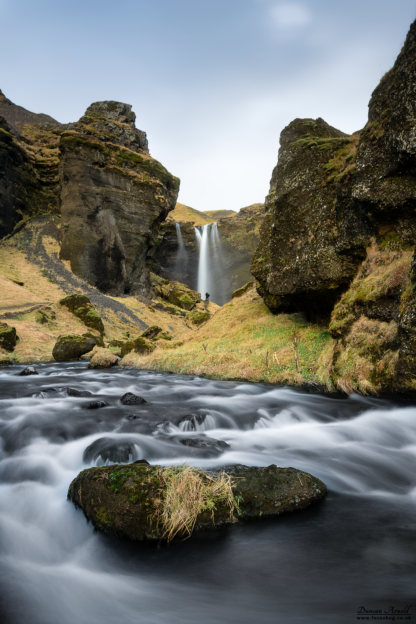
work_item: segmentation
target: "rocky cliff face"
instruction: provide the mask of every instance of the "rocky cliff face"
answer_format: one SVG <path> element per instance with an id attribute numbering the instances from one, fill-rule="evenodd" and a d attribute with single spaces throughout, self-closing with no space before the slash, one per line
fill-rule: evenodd
<path id="1" fill-rule="evenodd" d="M 150 156 L 145 133 L 137 130 L 134 124 L 135 116 L 129 105 L 112 102 L 99 102 L 91 106 L 77 124 L 71 124 L 61 136 L 60 147 L 60 208 L 62 216 L 62 237 L 61 258 L 70 261 L 72 270 L 102 291 L 121 294 L 130 292 L 146 294 L 150 287 L 146 256 L 156 239 L 159 225 L 175 205 L 179 189 L 179 180 L 173 176 L 157 161 Z"/>
<path id="2" fill-rule="evenodd" d="M 150 291 L 149 271 L 146 265 L 146 257 L 156 240 L 159 224 L 175 206 L 180 182 L 149 154 L 146 134 L 135 127 L 135 115 L 130 105 L 112 101 L 95 103 L 88 108 L 85 115 L 77 123 L 62 125 L 46 115 L 35 114 L 13 104 L 0 91 L 0 139 L 0 238 L 5 236 L 34 216 L 46 213 L 62 214 L 61 243 L 61 259 L 70 261 L 73 272 L 104 292 L 115 294 L 134 293 L 147 295 Z"/>
<path id="3" fill-rule="evenodd" d="M 59 155 L 58 151 L 59 131 L 56 127 L 50 124 L 45 124 L 33 126 L 17 123 L 19 108 L 11 104 L 2 106 L 0 97 L 0 238 L 10 234 L 19 223 L 25 222 L 28 218 L 45 213 L 58 213 L 58 175 Z M 30 116 L 29 111 L 24 111 Z M 7 114 L 7 118 L 1 114 Z"/>
<path id="4" fill-rule="evenodd" d="M 300 311 L 312 319 L 330 319 L 330 330 L 336 341 L 332 362 L 333 379 L 348 391 L 355 389 L 374 391 L 415 387 L 416 303 L 413 250 L 416 240 L 416 97 L 416 21 L 411 27 L 403 48 L 394 66 L 383 78 L 373 93 L 369 107 L 369 120 L 363 131 L 349 137 L 330 127 L 322 120 L 294 120 L 282 133 L 278 164 L 273 173 L 270 192 L 266 200 L 266 215 L 251 271 L 260 283 L 259 291 L 271 311 Z"/>
<path id="5" fill-rule="evenodd" d="M 212 301 L 221 305 L 231 300 L 232 292 L 253 279 L 250 270 L 251 259 L 259 241 L 259 230 L 264 214 L 264 204 L 254 204 L 241 209 L 239 213 L 220 218 L 217 223 L 220 244 L 220 248 L 215 247 L 212 237 L 208 239 L 209 264 L 211 281 L 210 293 Z M 177 281 L 187 284 L 191 289 L 197 290 L 199 257 L 199 249 L 193 224 L 189 222 L 180 222 L 181 232 L 185 249 L 182 254 L 179 250 L 176 225 L 168 219 L 161 228 L 157 246 L 150 252 L 153 258 L 155 271 L 163 277 L 172 281 Z"/>

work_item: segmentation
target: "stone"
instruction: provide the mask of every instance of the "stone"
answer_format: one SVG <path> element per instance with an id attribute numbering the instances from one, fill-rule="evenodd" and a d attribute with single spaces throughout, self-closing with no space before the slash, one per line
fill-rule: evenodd
<path id="1" fill-rule="evenodd" d="M 0 323 L 0 348 L 1 348 L 7 351 L 13 351 L 16 346 L 18 338 L 15 328 L 9 326 L 5 323 Z"/>
<path id="2" fill-rule="evenodd" d="M 143 398 L 133 394 L 133 393 L 129 392 L 124 394 L 120 401 L 124 405 L 134 405 L 143 404 L 147 402 Z"/>
<path id="3" fill-rule="evenodd" d="M 80 294 L 73 294 L 62 299 L 59 303 L 68 308 L 71 313 L 82 321 L 86 326 L 96 330 L 102 335 L 106 332 L 101 318 L 94 308 L 90 300 L 87 296 Z M 91 336 L 92 334 L 87 333 L 86 336 Z M 101 346 L 105 346 L 103 342 Z"/>
<path id="4" fill-rule="evenodd" d="M 74 479 L 69 488 L 68 497 L 84 514 L 96 529 L 122 538 L 133 540 L 155 540 L 166 539 L 165 526 L 156 520 L 159 515 L 166 485 L 166 473 L 172 468 L 148 464 L 141 461 L 124 465 L 118 465 L 85 469 Z M 204 483 L 210 477 L 215 478 L 222 470 L 233 479 L 234 508 L 230 509 L 224 502 L 218 499 L 211 510 L 201 511 L 197 516 L 193 530 L 211 528 L 260 517 L 275 517 L 281 514 L 300 510 L 322 499 L 328 492 L 323 482 L 309 474 L 293 468 L 279 468 L 274 465 L 260 468 L 236 465 L 205 472 L 196 472 Z M 96 451 L 88 456 L 94 456 Z"/>
<path id="5" fill-rule="evenodd" d="M 230 448 L 230 445 L 224 441 L 218 440 L 212 438 L 202 437 L 192 437 L 190 438 L 180 438 L 179 441 L 182 445 L 189 447 L 213 451 L 217 453 L 221 453 L 228 448 Z"/>
<path id="6" fill-rule="evenodd" d="M 137 451 L 134 444 L 129 440 L 109 438 L 102 437 L 96 440 L 85 449 L 83 456 L 83 461 L 86 463 L 96 462 L 100 457 L 102 463 L 109 461 L 116 463 L 125 463 L 133 461 L 137 456 Z"/>
<path id="7" fill-rule="evenodd" d="M 154 344 L 147 339 L 140 336 L 134 342 L 134 351 L 137 353 L 146 355 L 152 352 L 156 347 Z"/>
<path id="8" fill-rule="evenodd" d="M 84 408 L 87 409 L 99 409 L 107 406 L 107 404 L 106 402 L 101 400 L 97 400 L 85 405 Z"/>
<path id="9" fill-rule="evenodd" d="M 117 365 L 118 359 L 116 355 L 110 351 L 110 350 L 98 347 L 94 347 L 91 358 L 88 365 L 88 369 L 99 369 L 108 368 Z"/>
<path id="10" fill-rule="evenodd" d="M 177 281 L 170 282 L 169 280 L 163 279 L 151 272 L 150 277 L 152 289 L 155 294 L 178 308 L 185 310 L 191 310 L 201 301 L 201 297 L 200 293 Z M 161 308 L 159 309 L 163 309 L 163 303 Z"/>
<path id="11" fill-rule="evenodd" d="M 149 340 L 153 340 L 159 334 L 163 331 L 162 328 L 156 325 L 152 325 L 146 330 L 141 334 L 141 337 L 146 338 Z"/>
<path id="12" fill-rule="evenodd" d="M 72 334 L 67 334 L 65 335 L 61 335 L 56 342 L 52 352 L 53 358 L 57 361 L 67 361 L 78 360 L 80 356 L 92 350 L 96 345 L 96 340 L 92 338 L 89 338 Z"/>
<path id="13" fill-rule="evenodd" d="M 34 367 L 30 366 L 27 367 L 19 373 L 19 376 L 24 376 L 36 375 L 40 374 L 36 371 Z"/>

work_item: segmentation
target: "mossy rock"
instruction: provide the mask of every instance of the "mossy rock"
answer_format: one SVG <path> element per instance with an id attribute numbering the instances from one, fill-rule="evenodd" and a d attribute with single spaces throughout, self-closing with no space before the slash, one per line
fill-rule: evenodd
<path id="1" fill-rule="evenodd" d="M 152 325 L 141 334 L 141 337 L 146 338 L 149 340 L 151 340 L 155 338 L 163 331 L 162 328 L 156 325 Z"/>
<path id="2" fill-rule="evenodd" d="M 87 296 L 80 294 L 73 294 L 61 299 L 60 304 L 66 306 L 72 314 L 81 320 L 86 326 L 96 330 L 102 335 L 106 332 L 101 318 L 94 308 L 91 302 Z"/>
<path id="3" fill-rule="evenodd" d="M 121 348 L 121 357 L 124 358 L 129 353 L 134 350 L 135 346 L 135 344 L 133 340 L 130 340 L 123 342 Z"/>
<path id="4" fill-rule="evenodd" d="M 160 519 L 160 512 L 163 507 L 170 475 L 184 469 L 149 465 L 144 459 L 131 464 L 95 467 L 84 470 L 74 479 L 69 488 L 68 497 L 85 515 L 95 528 L 109 534 L 132 540 L 155 540 L 166 539 L 167 528 Z M 235 465 L 208 472 L 194 471 L 202 483 L 218 478 L 222 472 L 231 477 L 233 501 L 231 509 L 220 497 L 213 497 L 209 505 L 202 506 L 193 525 L 196 530 L 215 527 L 251 518 L 271 517 L 305 508 L 323 498 L 328 492 L 323 482 L 309 474 L 293 468 L 279 468 L 274 465 L 261 468 Z"/>
<path id="5" fill-rule="evenodd" d="M 82 336 L 87 338 L 91 338 L 96 341 L 97 346 L 100 347 L 104 348 L 104 341 L 101 334 L 98 336 L 91 333 L 91 332 L 87 332 L 83 334 L 82 335 Z"/>
<path id="6" fill-rule="evenodd" d="M 84 354 L 89 352 L 95 347 L 97 343 L 95 338 L 86 337 L 73 334 L 66 334 L 59 337 L 53 349 L 52 354 L 56 361 L 70 361 L 77 360 Z"/>
<path id="7" fill-rule="evenodd" d="M 140 336 L 134 342 L 134 350 L 136 353 L 143 354 L 148 354 L 155 350 L 155 345 L 147 339 Z"/>
<path id="8" fill-rule="evenodd" d="M 232 298 L 236 298 L 241 296 L 245 294 L 249 290 L 254 287 L 255 283 L 256 282 L 248 282 L 242 287 L 236 290 L 232 293 Z"/>
<path id="9" fill-rule="evenodd" d="M 50 322 L 56 318 L 56 315 L 54 311 L 48 306 L 40 309 L 36 311 L 35 317 L 35 321 L 39 324 L 46 324 Z"/>
<path id="10" fill-rule="evenodd" d="M 210 319 L 211 317 L 210 313 L 203 307 L 205 306 L 201 306 L 196 309 L 192 310 L 192 311 L 187 313 L 186 317 L 189 321 L 195 325 L 199 325 L 206 321 Z"/>
<path id="11" fill-rule="evenodd" d="M 13 351 L 16 345 L 18 338 L 15 328 L 9 326 L 5 323 L 0 323 L 0 348 L 1 348 L 7 351 Z"/>

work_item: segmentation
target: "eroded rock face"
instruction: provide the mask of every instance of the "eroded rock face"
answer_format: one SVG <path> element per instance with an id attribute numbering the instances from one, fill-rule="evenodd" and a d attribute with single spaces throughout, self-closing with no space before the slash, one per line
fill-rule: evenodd
<path id="1" fill-rule="evenodd" d="M 330 320 L 331 333 L 338 342 L 334 354 L 333 368 L 335 376 L 359 361 L 373 380 L 373 389 L 402 388 L 407 374 L 407 385 L 416 370 L 416 360 L 412 354 L 416 344 L 415 287 L 411 264 L 416 236 L 416 21 L 411 27 L 402 50 L 393 67 L 382 79 L 373 93 L 369 106 L 369 121 L 361 132 L 348 136 L 330 127 L 322 120 L 294 120 L 282 133 L 278 164 L 273 173 L 259 246 L 253 259 L 252 272 L 260 283 L 259 293 L 273 312 L 301 311 L 311 318 Z"/>
<path id="2" fill-rule="evenodd" d="M 0 97 L 0 195 L 1 199 L 0 222 L 0 239 L 9 234 L 18 226 L 27 219 L 46 212 L 58 213 L 58 151 L 59 133 L 55 127 L 23 126 L 22 133 L 18 132 L 18 126 L 8 121 L 15 118 L 13 105 L 2 107 Z M 8 118 L 1 116 L 8 114 Z"/>
<path id="3" fill-rule="evenodd" d="M 116 102 L 99 102 L 90 106 L 78 123 L 69 125 L 61 137 L 60 146 L 61 156 L 60 169 L 62 229 L 61 259 L 69 260 L 73 271 L 104 292 L 121 294 L 129 292 L 147 294 L 150 288 L 146 257 L 158 234 L 158 227 L 175 205 L 179 189 L 179 180 L 173 176 L 157 161 L 150 156 L 145 133 L 136 129 L 134 123 L 135 116 L 129 105 Z"/>
<path id="4" fill-rule="evenodd" d="M 269 195 L 266 199 L 266 214 L 262 226 L 259 245 L 254 256 L 251 271 L 260 283 L 260 292 L 271 311 L 304 312 L 310 318 L 328 317 L 341 293 L 347 289 L 365 255 L 365 248 L 371 232 L 363 215 L 353 209 L 349 189 L 353 172 L 358 136 L 349 137 L 329 125 L 322 119 L 296 119 L 281 132 L 278 164 L 273 171 Z"/>
<path id="5" fill-rule="evenodd" d="M 153 466 L 142 460 L 133 464 L 91 468 L 82 471 L 71 484 L 68 493 L 68 498 L 83 511 L 87 519 L 91 521 L 96 529 L 131 540 L 162 539 L 166 536 L 162 522 L 157 522 L 159 506 L 166 486 L 164 475 L 165 467 Z M 223 502 L 217 501 L 213 510 L 200 512 L 195 523 L 196 529 L 213 527 L 262 516 L 275 516 L 304 508 L 326 496 L 327 488 L 323 482 L 309 474 L 293 468 L 279 468 L 274 465 L 263 468 L 236 465 L 201 474 L 202 480 L 223 471 L 234 479 L 233 491 L 238 509 L 235 513 Z M 86 451 L 89 462 L 103 453 L 119 451 L 102 439 L 90 446 Z M 130 449 L 123 447 L 122 452 L 130 453 Z"/>

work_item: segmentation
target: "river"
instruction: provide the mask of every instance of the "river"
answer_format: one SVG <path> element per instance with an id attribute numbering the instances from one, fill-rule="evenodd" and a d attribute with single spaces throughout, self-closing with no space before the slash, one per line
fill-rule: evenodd
<path id="1" fill-rule="evenodd" d="M 416 407 L 388 400 L 353 396 L 346 398 L 309 394 L 265 384 L 214 381 L 195 377 L 122 369 L 90 371 L 81 363 L 36 365 L 38 376 L 19 377 L 20 366 L 0 369 L 0 621 L 5 624 L 345 624 L 357 621 L 357 610 L 402 609 L 416 601 Z M 311 473 L 326 482 L 330 495 L 322 502 L 301 512 L 204 533 L 166 545 L 135 544 L 98 534 L 66 498 L 69 483 L 84 468 L 108 458 L 108 449 L 127 454 L 126 460 L 145 458 L 152 463 L 167 464 L 185 462 L 206 468 L 230 464 L 293 466 Z M 148 403 L 126 407 L 119 402 L 124 392 L 134 392 Z M 67 388 L 91 392 L 91 397 L 68 396 Z M 108 404 L 100 409 L 85 409 L 96 398 Z M 89 463 L 82 459 L 89 446 Z"/>

